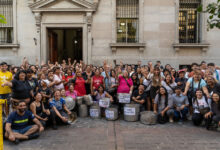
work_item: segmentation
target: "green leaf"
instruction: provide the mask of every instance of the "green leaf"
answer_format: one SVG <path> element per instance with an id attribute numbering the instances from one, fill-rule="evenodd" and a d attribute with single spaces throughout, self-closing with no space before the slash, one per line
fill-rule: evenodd
<path id="1" fill-rule="evenodd" d="M 212 15 L 208 17 L 210 18 L 208 19 L 213 19 L 213 15 Z"/>
<path id="2" fill-rule="evenodd" d="M 202 12 L 203 10 L 203 5 L 200 5 L 197 10 L 198 12 Z"/>
<path id="3" fill-rule="evenodd" d="M 0 23 L 6 24 L 7 22 L 6 23 L 6 18 L 2 15 L 0 13 Z"/>

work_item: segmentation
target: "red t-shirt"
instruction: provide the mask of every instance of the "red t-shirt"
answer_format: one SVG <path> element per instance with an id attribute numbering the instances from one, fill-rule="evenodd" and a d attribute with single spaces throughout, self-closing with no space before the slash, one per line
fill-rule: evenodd
<path id="1" fill-rule="evenodd" d="M 75 85 L 74 88 L 76 92 L 77 90 L 77 96 L 82 96 L 86 95 L 85 82 L 85 80 L 81 77 L 77 77 L 75 81 Z"/>
<path id="2" fill-rule="evenodd" d="M 98 76 L 93 76 L 92 78 L 93 80 L 92 87 L 95 87 L 95 90 L 98 90 L 98 87 L 101 85 L 103 85 L 103 81 L 104 77 L 102 76 L 100 76 L 96 77 Z"/>
<path id="3" fill-rule="evenodd" d="M 67 82 L 68 82 L 70 78 L 73 78 L 73 75 L 69 76 L 66 76 L 68 77 L 64 76 L 61 78 Z M 65 91 L 67 91 L 69 87 L 67 86 L 69 85 L 65 85 Z"/>

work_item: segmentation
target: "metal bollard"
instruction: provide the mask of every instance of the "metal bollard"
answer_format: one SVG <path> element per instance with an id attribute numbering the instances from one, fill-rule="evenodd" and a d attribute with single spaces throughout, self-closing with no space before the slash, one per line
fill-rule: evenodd
<path id="1" fill-rule="evenodd" d="M 4 99 L 0 99 L 0 150 L 3 150 L 3 124 L 2 111 L 2 105 L 6 103 L 6 100 Z"/>

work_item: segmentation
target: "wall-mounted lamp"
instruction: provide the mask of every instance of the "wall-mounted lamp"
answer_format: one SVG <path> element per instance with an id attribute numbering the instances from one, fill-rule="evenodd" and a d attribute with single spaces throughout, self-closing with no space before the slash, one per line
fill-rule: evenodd
<path id="1" fill-rule="evenodd" d="M 37 45 L 37 39 L 35 38 L 33 38 L 35 45 Z"/>

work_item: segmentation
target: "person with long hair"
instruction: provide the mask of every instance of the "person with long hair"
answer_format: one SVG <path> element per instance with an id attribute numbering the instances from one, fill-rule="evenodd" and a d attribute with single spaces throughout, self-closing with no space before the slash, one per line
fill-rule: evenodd
<path id="1" fill-rule="evenodd" d="M 211 107 L 211 111 L 205 115 L 205 118 L 209 120 L 209 122 L 207 124 L 207 129 L 210 129 L 211 125 L 212 127 L 212 122 L 214 122 L 213 127 L 215 128 L 219 127 L 217 128 L 220 128 L 220 94 L 216 92 L 215 91 L 212 95 L 211 100 L 212 98 Z M 210 117 L 210 121 L 209 119 Z"/>
<path id="2" fill-rule="evenodd" d="M 117 93 L 126 93 L 130 94 L 128 93 L 132 94 L 133 88 L 133 83 L 132 79 L 128 76 L 128 73 L 125 69 L 123 72 L 123 75 L 119 75 L 118 79 L 119 85 L 117 91 Z"/>
<path id="3" fill-rule="evenodd" d="M 145 92 L 147 96 L 146 107 L 147 105 L 147 110 L 150 111 L 151 109 L 150 93 L 150 91 L 152 83 L 152 78 L 153 74 L 149 72 L 149 69 L 146 69 L 143 74 L 144 78 L 143 80 L 143 84 L 145 89 L 144 92 Z"/>
<path id="4" fill-rule="evenodd" d="M 161 86 L 159 89 L 159 91 L 155 98 L 154 105 L 154 113 L 157 114 L 158 114 L 158 122 L 161 123 L 165 123 L 169 118 L 169 122 L 171 122 L 172 124 L 173 120 L 174 113 L 173 106 L 173 98 L 167 91 L 165 87 Z"/>
<path id="5" fill-rule="evenodd" d="M 34 115 L 41 123 L 44 127 L 46 126 L 46 122 L 48 121 L 50 113 L 50 111 L 46 111 L 42 102 L 42 94 L 38 92 L 37 92 L 34 98 L 35 100 L 31 103 L 30 108 L 31 111 Z"/>
<path id="6" fill-rule="evenodd" d="M 17 106 L 19 101 L 23 101 L 24 100 L 28 105 L 30 102 L 30 98 L 33 93 L 31 92 L 33 92 L 31 87 L 29 83 L 28 83 L 26 71 L 25 70 L 21 70 L 17 72 L 13 80 L 10 83 L 9 81 L 3 84 L 5 85 L 2 86 L 7 86 L 11 87 L 12 91 L 12 99 L 13 107 Z"/>
<path id="7" fill-rule="evenodd" d="M 131 76 L 131 78 L 133 82 L 133 92 L 137 90 L 138 90 L 138 88 L 140 84 L 140 79 L 138 78 L 138 74 L 137 73 L 133 73 Z"/>
<path id="8" fill-rule="evenodd" d="M 110 102 L 113 102 L 113 98 L 112 97 L 109 93 L 105 91 L 103 86 L 101 85 L 97 88 L 99 89 L 95 92 L 94 93 L 96 103 L 97 101 L 98 103 L 100 99 L 105 98 L 110 98 Z"/>
<path id="9" fill-rule="evenodd" d="M 205 115 L 206 116 L 210 113 L 211 109 L 211 99 L 208 99 L 201 89 L 197 89 L 196 91 L 195 98 L 193 100 L 193 112 L 192 119 L 193 123 L 195 126 L 199 126 L 202 122 L 203 120 L 207 121 L 207 116 L 206 119 L 205 119 Z"/>
<path id="10" fill-rule="evenodd" d="M 220 93 L 220 82 L 219 84 L 213 76 L 208 76 L 207 79 L 207 87 L 208 91 L 210 94 L 211 96 L 212 94 L 213 93 Z"/>
<path id="11" fill-rule="evenodd" d="M 101 84 L 104 88 L 105 87 L 104 82 L 104 78 L 105 77 L 101 76 L 100 69 L 96 69 L 95 71 L 95 75 L 91 78 L 91 86 L 90 84 L 91 88 L 91 93 L 96 92 L 94 91 L 98 90 L 98 89 Z"/>
<path id="12" fill-rule="evenodd" d="M 151 107 L 153 107 L 154 101 L 158 91 L 161 85 L 161 79 L 162 81 L 161 76 L 160 69 L 159 67 L 155 67 L 153 73 L 152 82 L 150 91 L 151 103 Z"/>
<path id="13" fill-rule="evenodd" d="M 175 90 L 176 85 L 177 86 L 176 82 L 175 82 L 170 74 L 168 74 L 165 76 L 165 80 L 163 82 L 162 80 L 162 84 L 161 82 L 162 86 L 164 86 L 169 94 L 173 94 Z"/>

